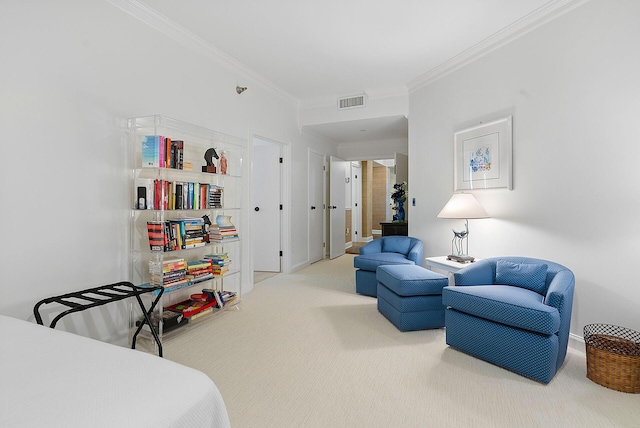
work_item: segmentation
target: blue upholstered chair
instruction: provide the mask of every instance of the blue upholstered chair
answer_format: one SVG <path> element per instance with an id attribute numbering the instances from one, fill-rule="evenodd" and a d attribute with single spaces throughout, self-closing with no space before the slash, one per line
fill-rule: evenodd
<path id="1" fill-rule="evenodd" d="M 356 273 L 356 293 L 377 297 L 377 289 L 376 270 L 378 266 L 404 264 L 408 264 L 421 266 L 423 257 L 423 245 L 422 241 L 416 238 L 404 236 L 384 236 L 368 243 L 360 248 L 360 255 L 354 258 L 354 267 L 357 268 Z"/>
<path id="2" fill-rule="evenodd" d="M 447 344 L 466 353 L 540 382 L 549 383 L 563 363 L 567 350 L 575 280 L 572 271 L 559 264 L 544 260 L 522 257 L 501 257 L 481 260 L 455 273 L 455 285 L 443 288 L 443 303 L 447 308 L 445 315 L 446 337 Z"/>

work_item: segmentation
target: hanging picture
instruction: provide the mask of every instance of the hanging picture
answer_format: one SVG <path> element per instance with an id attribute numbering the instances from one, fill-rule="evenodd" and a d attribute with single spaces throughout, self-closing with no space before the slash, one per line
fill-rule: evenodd
<path id="1" fill-rule="evenodd" d="M 500 188 L 512 189 L 512 115 L 504 118 L 459 131 L 454 134 L 454 191 L 481 189 Z"/>

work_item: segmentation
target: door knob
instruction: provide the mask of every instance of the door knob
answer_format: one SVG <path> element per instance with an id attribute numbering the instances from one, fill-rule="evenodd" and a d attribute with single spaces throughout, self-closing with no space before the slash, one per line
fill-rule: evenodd
<path id="1" fill-rule="evenodd" d="M 259 207 L 255 207 L 254 209 L 256 212 L 260 210 L 260 208 Z"/>
<path id="2" fill-rule="evenodd" d="M 311 209 L 314 210 L 317 208 L 315 206 L 311 206 Z"/>

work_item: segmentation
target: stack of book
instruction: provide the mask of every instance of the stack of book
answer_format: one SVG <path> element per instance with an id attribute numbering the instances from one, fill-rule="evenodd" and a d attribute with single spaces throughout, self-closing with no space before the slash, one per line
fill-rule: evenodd
<path id="1" fill-rule="evenodd" d="M 195 320 L 212 312 L 217 303 L 215 299 L 211 301 L 209 299 L 205 300 L 199 300 L 190 299 L 165 307 L 165 310 L 181 314 L 190 322 L 195 321 Z"/>
<path id="2" fill-rule="evenodd" d="M 231 261 L 228 256 L 226 252 L 220 253 L 214 253 L 205 255 L 204 258 L 212 263 L 212 272 L 214 276 L 222 276 L 230 271 L 230 267 Z"/>
<path id="3" fill-rule="evenodd" d="M 223 202 L 222 198 L 223 194 L 223 187 L 217 186 L 212 184 L 209 188 L 209 199 L 208 208 L 223 208 Z"/>
<path id="4" fill-rule="evenodd" d="M 222 237 L 219 226 L 215 223 L 212 223 L 209 227 L 209 232 L 208 230 L 209 236 L 209 242 L 220 242 L 222 241 Z"/>
<path id="5" fill-rule="evenodd" d="M 213 278 L 213 271 L 212 264 L 211 260 L 205 259 L 192 262 L 187 262 L 187 272 L 186 277 L 192 284 Z"/>
<path id="6" fill-rule="evenodd" d="M 220 231 L 221 241 L 227 240 L 234 239 L 238 238 L 238 232 L 235 226 L 231 221 L 231 216 L 225 215 L 218 215 L 216 218 L 216 223 Z"/>
<path id="7" fill-rule="evenodd" d="M 151 275 L 150 283 L 155 286 L 172 287 L 183 284 L 188 284 L 188 279 L 186 278 L 187 264 L 183 258 L 175 258 L 173 259 L 167 259 L 161 262 L 149 261 L 149 271 Z"/>

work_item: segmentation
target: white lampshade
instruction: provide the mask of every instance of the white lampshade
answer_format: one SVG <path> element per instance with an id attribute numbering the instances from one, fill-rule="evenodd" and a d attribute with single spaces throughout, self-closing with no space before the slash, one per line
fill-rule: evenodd
<path id="1" fill-rule="evenodd" d="M 437 218 L 458 219 L 472 219 L 491 218 L 478 201 L 473 194 L 467 193 L 455 193 L 450 199 L 438 215 Z"/>

